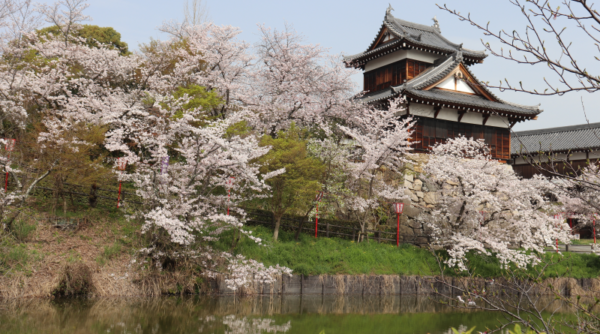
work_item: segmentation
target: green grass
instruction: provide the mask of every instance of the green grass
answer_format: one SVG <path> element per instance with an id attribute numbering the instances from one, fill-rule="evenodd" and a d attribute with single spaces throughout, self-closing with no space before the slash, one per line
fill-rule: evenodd
<path id="1" fill-rule="evenodd" d="M 594 240 L 592 239 L 581 239 L 577 240 L 572 240 L 572 244 L 575 245 L 590 245 L 594 243 Z"/>
<path id="2" fill-rule="evenodd" d="M 389 244 L 381 244 L 374 242 L 357 244 L 351 241 L 335 238 L 315 238 L 305 234 L 300 235 L 299 241 L 295 242 L 293 233 L 281 231 L 278 242 L 272 242 L 272 229 L 260 226 L 247 227 L 253 235 L 262 238 L 266 246 L 260 246 L 247 238 L 242 238 L 235 252 L 261 262 L 268 266 L 277 264 L 292 268 L 295 274 L 315 275 L 324 274 L 372 274 L 431 275 L 435 273 L 436 265 L 434 258 L 425 250 L 417 248 L 411 245 L 403 245 L 399 247 Z M 221 250 L 229 250 L 231 243 L 230 235 L 226 235 L 220 242 L 216 243 L 215 247 Z"/>
<path id="3" fill-rule="evenodd" d="M 440 274 L 434 256 L 426 250 L 407 244 L 402 245 L 380 244 L 373 241 L 357 244 L 351 241 L 337 238 L 315 238 L 306 234 L 301 234 L 297 243 L 294 239 L 294 233 L 281 231 L 278 242 L 272 242 L 272 229 L 261 226 L 247 226 L 254 236 L 261 238 L 266 246 L 260 246 L 247 238 L 243 238 L 233 252 L 264 263 L 267 267 L 277 264 L 291 268 L 295 274 L 313 275 L 328 274 L 368 274 L 433 275 Z M 544 277 L 560 277 L 589 278 L 600 277 L 600 257 L 593 254 L 566 253 L 562 254 L 546 253 L 543 260 L 554 263 L 547 268 Z M 500 277 L 505 273 L 496 257 L 478 254 L 468 254 L 469 265 L 479 277 Z M 213 247 L 226 252 L 230 250 L 232 233 L 228 232 Z M 445 273 L 454 276 L 464 275 L 453 270 L 446 269 Z M 535 273 L 530 268 L 529 273 Z M 439 255 L 444 256 L 442 251 Z"/>
<path id="4" fill-rule="evenodd" d="M 35 223 L 31 224 L 29 224 L 25 221 L 21 219 L 19 219 L 14 222 L 12 226 L 11 231 L 15 238 L 20 241 L 26 241 L 30 238 L 32 234 L 36 229 L 36 227 L 37 227 Z"/>

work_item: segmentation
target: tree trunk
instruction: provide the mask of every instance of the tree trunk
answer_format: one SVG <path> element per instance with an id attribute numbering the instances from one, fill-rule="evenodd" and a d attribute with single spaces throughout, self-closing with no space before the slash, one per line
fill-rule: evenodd
<path id="1" fill-rule="evenodd" d="M 281 217 L 282 217 L 281 215 L 276 217 L 276 221 L 274 231 L 274 241 L 277 241 L 278 237 L 278 232 L 279 232 Z"/>
<path id="2" fill-rule="evenodd" d="M 232 243 L 230 251 L 231 254 L 235 249 L 236 248 L 241 236 L 241 232 L 240 231 L 236 229 L 234 232 Z"/>
<path id="3" fill-rule="evenodd" d="M 90 207 L 94 208 L 96 207 L 97 199 L 98 199 L 97 195 L 97 191 L 98 187 L 94 182 L 91 186 L 90 192 L 88 200 Z"/>
<path id="4" fill-rule="evenodd" d="M 295 235 L 295 241 L 298 241 L 299 235 L 301 232 L 304 222 L 306 221 L 309 214 L 312 210 L 314 207 L 313 205 L 306 213 L 304 217 L 299 222 L 298 228 Z"/>

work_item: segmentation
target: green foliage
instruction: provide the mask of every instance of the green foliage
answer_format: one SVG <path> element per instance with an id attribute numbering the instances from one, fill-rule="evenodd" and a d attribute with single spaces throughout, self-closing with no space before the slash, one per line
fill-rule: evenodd
<path id="1" fill-rule="evenodd" d="M 215 90 L 207 91 L 205 87 L 194 85 L 190 85 L 186 87 L 178 87 L 173 96 L 178 99 L 187 95 L 190 99 L 187 103 L 183 105 L 184 109 L 189 110 L 200 108 L 201 110 L 212 112 L 212 110 L 223 104 L 223 100 Z M 183 115 L 182 112 L 178 112 L 173 116 L 180 119 Z"/>
<path id="2" fill-rule="evenodd" d="M 74 33 L 74 36 L 83 38 L 86 40 L 85 44 L 91 47 L 98 47 L 99 43 L 110 46 L 114 49 L 118 49 L 122 55 L 126 55 L 130 54 L 127 43 L 121 41 L 121 34 L 111 27 L 101 27 L 94 25 L 83 25 L 81 29 Z M 57 36 L 63 34 L 58 26 L 51 26 L 38 30 L 38 33 L 42 36 L 46 36 L 50 34 Z"/>
<path id="3" fill-rule="evenodd" d="M 292 123 L 291 127 L 286 132 L 280 131 L 276 139 L 266 135 L 261 138 L 260 146 L 270 146 L 271 150 L 265 155 L 259 158 L 257 162 L 261 165 L 260 170 L 263 174 L 285 168 L 285 173 L 269 179 L 265 182 L 272 187 L 272 196 L 262 203 L 268 210 L 272 211 L 277 223 L 284 214 L 288 213 L 303 214 L 311 205 L 316 194 L 321 188 L 321 180 L 325 167 L 318 159 L 308 156 L 307 151 L 307 142 L 301 138 L 303 132 Z M 275 239 L 277 239 L 278 229 L 275 229 Z"/>
<path id="4" fill-rule="evenodd" d="M 245 121 L 238 122 L 232 125 L 226 130 L 226 135 L 225 133 L 226 138 L 231 138 L 235 136 L 238 136 L 243 138 L 247 136 L 252 133 L 251 132 L 252 130 L 248 123 L 244 120 Z"/>

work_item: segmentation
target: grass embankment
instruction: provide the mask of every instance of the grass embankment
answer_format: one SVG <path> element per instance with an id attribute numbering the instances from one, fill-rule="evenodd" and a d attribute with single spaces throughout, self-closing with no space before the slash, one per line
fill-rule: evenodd
<path id="1" fill-rule="evenodd" d="M 55 293 L 66 268 L 75 268 L 84 263 L 98 289 L 94 292 L 98 295 L 119 295 L 134 294 L 137 290 L 131 280 L 122 278 L 133 273 L 129 266 L 132 256 L 141 245 L 139 235 L 140 227 L 126 220 L 121 213 L 115 210 L 84 208 L 75 212 L 67 212 L 67 219 L 87 218 L 79 220 L 80 225 L 65 229 L 56 227 L 46 219 L 51 209 L 38 203 L 32 203 L 32 207 L 22 212 L 17 221 L 17 231 L 10 234 L 0 231 L 0 298 L 33 297 L 47 297 Z"/>
<path id="2" fill-rule="evenodd" d="M 272 242 L 272 229 L 261 226 L 246 227 L 252 231 L 253 235 L 262 239 L 265 246 L 260 246 L 247 238 L 243 238 L 234 252 L 264 263 L 268 266 L 277 264 L 291 268 L 295 274 L 313 275 L 330 274 L 366 274 L 385 275 L 389 274 L 408 275 L 438 275 L 439 271 L 435 258 L 429 251 L 405 243 L 399 247 L 389 244 L 380 244 L 373 241 L 356 244 L 352 241 L 335 238 L 316 238 L 303 233 L 296 243 L 293 233 L 280 231 L 279 242 Z M 562 254 L 546 253 L 543 260 L 554 262 L 545 271 L 544 278 L 557 277 L 588 278 L 600 277 L 600 259 L 597 255 L 589 254 L 566 253 Z M 468 258 L 477 275 L 484 277 L 501 277 L 504 273 L 496 257 L 471 254 Z M 229 252 L 231 244 L 231 235 L 227 234 L 214 247 Z M 452 270 L 446 270 L 447 275 L 458 275 Z"/>
<path id="3" fill-rule="evenodd" d="M 60 277 L 66 268 L 85 263 L 96 287 L 95 294 L 101 296 L 147 294 L 139 283 L 142 276 L 130 263 L 136 256 L 136 250 L 144 246 L 139 224 L 125 219 L 123 213 L 114 209 L 95 209 L 81 206 L 77 211 L 66 213 L 69 218 L 87 218 L 86 222 L 75 228 L 63 229 L 52 226 L 44 218 L 51 210 L 50 205 L 41 205 L 39 201 L 21 215 L 14 234 L 0 233 L 0 297 L 33 297 L 50 296 L 60 284 Z M 296 242 L 293 233 L 282 231 L 278 242 L 272 242 L 272 229 L 259 226 L 248 226 L 254 235 L 263 239 L 266 246 L 260 246 L 244 236 L 233 252 L 264 263 L 268 266 L 277 264 L 291 268 L 295 274 L 314 275 L 328 274 L 369 275 L 437 275 L 439 271 L 436 261 L 427 250 L 408 245 L 379 244 L 373 241 L 357 244 L 351 241 L 335 238 L 317 238 L 303 233 Z M 544 255 L 546 260 L 562 260 L 547 269 L 545 277 L 562 277 L 585 278 L 600 277 L 600 259 L 597 255 L 567 253 L 563 255 L 551 253 Z M 483 277 L 500 277 L 503 273 L 497 260 L 493 256 L 470 255 L 470 261 L 477 274 Z M 167 276 L 189 276 L 186 271 L 176 269 L 170 273 L 161 273 L 156 277 L 165 281 L 159 293 L 170 292 L 175 280 L 168 281 Z M 233 232 L 228 232 L 213 246 L 219 250 L 230 251 Z M 448 275 L 457 275 L 453 271 L 447 270 Z"/>

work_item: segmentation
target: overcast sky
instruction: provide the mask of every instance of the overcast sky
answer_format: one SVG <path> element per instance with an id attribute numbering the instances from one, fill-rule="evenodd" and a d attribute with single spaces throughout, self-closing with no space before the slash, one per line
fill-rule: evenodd
<path id="1" fill-rule="evenodd" d="M 365 50 L 373 39 L 381 25 L 389 0 L 371 0 L 367 1 L 349 0 L 342 1 L 318 0 L 289 1 L 285 0 L 205 0 L 211 18 L 216 24 L 237 26 L 243 30 L 241 38 L 251 43 L 258 39 L 256 24 L 263 24 L 269 27 L 280 28 L 287 22 L 305 37 L 307 43 L 323 45 L 335 54 L 354 54 Z M 164 20 L 182 20 L 185 0 L 90 0 L 86 14 L 94 19 L 90 24 L 113 27 L 122 34 L 122 40 L 128 43 L 131 50 L 136 50 L 139 44 L 147 42 L 152 38 L 166 39 L 156 30 Z M 541 97 L 516 93 L 495 91 L 500 98 L 517 103 L 529 105 L 541 104 L 544 111 L 537 120 L 517 124 L 514 130 L 524 130 L 580 124 L 585 122 L 581 99 L 582 99 L 590 122 L 600 122 L 600 94 L 570 94 L 560 97 Z M 393 15 L 398 18 L 431 26 L 433 17 L 437 15 L 443 36 L 456 43 L 464 43 L 464 47 L 477 50 L 483 49 L 480 39 L 485 37 L 480 31 L 437 8 L 435 4 L 444 2 L 431 0 L 407 1 L 396 0 L 390 3 L 394 8 Z M 525 25 L 518 10 L 506 0 L 447 0 L 445 4 L 466 14 L 470 12 L 475 19 L 483 23 L 490 21 L 495 29 L 522 30 Z M 479 80 L 494 82 L 507 78 L 514 83 L 521 81 L 528 87 L 543 88 L 541 81 L 544 77 L 556 79 L 544 66 L 517 65 L 490 55 L 483 63 L 470 67 Z M 590 43 L 579 34 L 573 34 L 574 48 L 586 57 L 580 60 L 595 65 L 591 60 L 596 53 Z M 362 83 L 362 78 L 357 76 L 356 81 Z M 576 32 L 576 28 L 567 30 Z"/>

